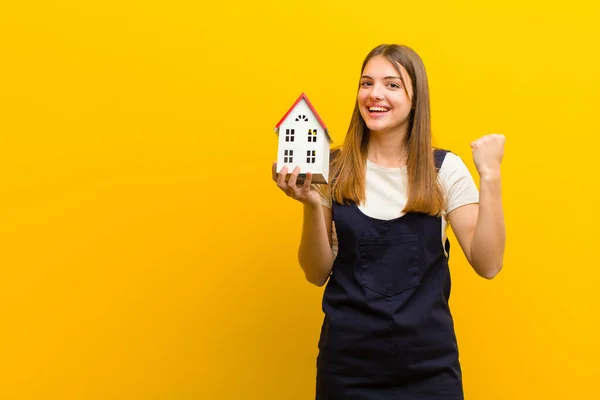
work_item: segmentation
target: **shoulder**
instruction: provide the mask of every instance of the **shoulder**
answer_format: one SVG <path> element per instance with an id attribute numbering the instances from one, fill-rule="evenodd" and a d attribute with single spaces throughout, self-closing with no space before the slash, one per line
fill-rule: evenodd
<path id="1" fill-rule="evenodd" d="M 449 212 L 456 208 L 466 204 L 475 203 L 479 202 L 479 194 L 474 180 L 466 164 L 460 156 L 450 151 L 447 151 L 444 159 L 438 174 L 438 178 L 446 194 L 447 202 L 447 207 L 446 211 Z"/>
<path id="2" fill-rule="evenodd" d="M 451 151 L 447 150 L 440 150 L 446 153 L 445 154 L 439 172 L 440 177 L 443 180 L 450 179 L 454 176 L 459 176 L 470 175 L 469 169 L 461 157 L 455 153 Z"/>

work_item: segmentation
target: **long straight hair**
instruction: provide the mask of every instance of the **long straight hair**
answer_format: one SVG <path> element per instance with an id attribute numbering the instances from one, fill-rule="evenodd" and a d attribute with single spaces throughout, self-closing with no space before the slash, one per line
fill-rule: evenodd
<path id="1" fill-rule="evenodd" d="M 403 212 L 425 213 L 431 215 L 438 216 L 442 214 L 445 204 L 443 191 L 438 181 L 431 140 L 430 101 L 428 83 L 424 65 L 417 53 L 408 47 L 394 44 L 390 45 L 382 44 L 373 49 L 367 56 L 362 64 L 361 75 L 370 59 L 379 55 L 384 56 L 396 69 L 403 82 L 408 97 L 407 85 L 400 72 L 400 65 L 404 67 L 408 73 L 413 87 L 413 94 L 411 111 L 408 117 L 408 129 L 405 141 L 408 151 L 407 167 L 408 181 L 408 200 Z M 365 172 L 369 135 L 369 131 L 360 113 L 357 99 L 349 127 L 342 146 L 332 151 L 330 192 L 333 201 L 342 204 L 354 203 L 359 204 L 365 200 Z"/>

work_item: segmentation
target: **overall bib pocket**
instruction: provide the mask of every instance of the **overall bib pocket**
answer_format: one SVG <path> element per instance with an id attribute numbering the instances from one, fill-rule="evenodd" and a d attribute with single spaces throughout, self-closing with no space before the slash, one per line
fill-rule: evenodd
<path id="1" fill-rule="evenodd" d="M 421 247 L 418 240 L 418 235 L 399 235 L 383 237 L 362 237 L 359 242 L 359 250 L 360 258 L 354 269 L 355 278 L 361 286 L 386 296 L 393 296 L 401 292 L 418 286 L 420 282 L 418 271 L 421 257 Z"/>

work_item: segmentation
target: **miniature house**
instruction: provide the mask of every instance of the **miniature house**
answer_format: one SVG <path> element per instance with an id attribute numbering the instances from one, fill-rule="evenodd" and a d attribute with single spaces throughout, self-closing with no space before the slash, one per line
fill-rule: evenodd
<path id="1" fill-rule="evenodd" d="M 275 131 L 278 136 L 277 174 L 286 164 L 288 168 L 288 177 L 296 166 L 300 166 L 299 182 L 305 178 L 308 171 L 312 172 L 312 183 L 328 183 L 330 147 L 331 140 L 325 125 L 304 93 L 302 93 L 276 126 Z"/>

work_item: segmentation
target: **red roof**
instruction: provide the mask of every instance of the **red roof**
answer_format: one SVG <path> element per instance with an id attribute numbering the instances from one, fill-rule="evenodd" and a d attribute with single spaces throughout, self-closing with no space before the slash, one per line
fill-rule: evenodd
<path id="1" fill-rule="evenodd" d="M 321 125 L 329 137 L 326 126 L 316 111 L 307 97 L 303 92 L 291 107 L 281 119 L 276 126 L 275 129 L 278 130 L 280 126 L 299 102 L 303 99 L 305 100 L 313 114 L 314 114 L 318 121 Z"/>

